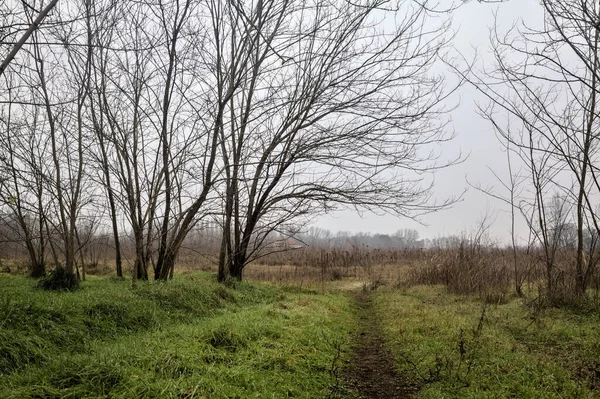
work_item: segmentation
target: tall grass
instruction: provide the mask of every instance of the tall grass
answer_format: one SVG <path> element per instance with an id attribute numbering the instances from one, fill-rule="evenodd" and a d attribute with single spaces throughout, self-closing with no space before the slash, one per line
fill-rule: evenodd
<path id="1" fill-rule="evenodd" d="M 19 370 L 30 364 L 41 365 L 57 354 L 62 352 L 82 353 L 93 341 L 114 339 L 125 334 L 159 328 L 176 320 L 185 320 L 191 316 L 208 314 L 235 300 L 234 296 L 219 285 L 206 281 L 200 286 L 192 280 L 179 278 L 171 284 L 147 284 L 131 291 L 128 282 L 110 279 L 98 279 L 84 286 L 79 294 L 48 292 L 33 288 L 34 281 L 14 276 L 2 276 L 2 299 L 0 303 L 0 332 L 5 339 L 0 340 L 0 372 L 4 374 Z"/>
<path id="2" fill-rule="evenodd" d="M 318 295 L 311 291 L 241 283 L 234 288 L 228 288 L 216 283 L 213 276 L 203 273 L 175 277 L 173 282 L 139 284 L 134 290 L 126 280 L 91 277 L 74 293 L 44 291 L 33 287 L 35 281 L 17 276 L 0 276 L 0 398 L 57 397 L 85 397 L 154 398 L 177 397 L 298 397 L 311 398 L 328 397 L 337 392 L 335 376 L 331 374 L 332 360 L 340 358 L 334 342 L 344 342 L 352 326 L 348 298 L 343 295 Z"/>
<path id="3" fill-rule="evenodd" d="M 483 246 L 470 239 L 463 239 L 456 247 L 440 248 L 428 251 L 429 256 L 420 265 L 409 270 L 406 285 L 445 285 L 450 293 L 465 295 L 475 295 L 488 302 L 504 301 L 507 296 L 527 294 L 546 306 L 568 306 L 583 307 L 600 305 L 600 270 L 596 270 L 589 277 L 590 281 L 588 293 L 585 297 L 577 296 L 575 287 L 576 277 L 575 263 L 576 255 L 575 251 L 558 251 L 554 257 L 554 267 L 552 275 L 548 277 L 545 267 L 544 253 L 539 248 L 519 249 L 515 252 L 511 249 L 488 245 Z M 552 279 L 552 292 L 547 292 L 548 278 Z"/>
<path id="4" fill-rule="evenodd" d="M 446 286 L 451 293 L 466 295 L 476 295 L 487 301 L 501 300 L 513 289 L 513 280 L 512 271 L 508 262 L 508 252 L 497 248 L 485 247 L 463 240 L 457 248 L 437 249 L 424 264 L 423 266 L 412 269 L 409 273 L 409 282 L 414 285 L 425 284 L 433 285 L 442 284 Z"/>
<path id="5" fill-rule="evenodd" d="M 422 285 L 390 290 L 380 290 L 375 293 L 375 307 L 382 316 L 385 333 L 400 370 L 423 383 L 424 387 L 417 397 L 424 398 L 600 398 L 600 365 L 598 361 L 600 342 L 595 332 L 600 321 L 600 312 L 593 310 L 585 314 L 575 313 L 569 309 L 549 308 L 534 310 L 523 304 L 529 302 L 523 298 L 512 297 L 500 304 L 483 304 L 479 299 L 452 294 L 443 286 Z"/>
<path id="6" fill-rule="evenodd" d="M 251 280 L 276 282 L 291 285 L 310 285 L 321 284 L 344 279 L 351 279 L 377 281 L 388 283 L 396 282 L 406 274 L 406 270 L 422 262 L 427 256 L 426 251 L 418 250 L 373 249 L 364 247 L 352 248 L 347 249 L 306 247 L 301 249 L 273 254 L 247 266 L 244 272 L 246 277 Z"/>

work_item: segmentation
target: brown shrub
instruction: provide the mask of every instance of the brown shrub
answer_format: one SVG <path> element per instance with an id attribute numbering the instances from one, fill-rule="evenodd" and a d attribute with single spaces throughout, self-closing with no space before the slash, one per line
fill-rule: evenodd
<path id="1" fill-rule="evenodd" d="M 503 251 L 497 248 L 480 246 L 465 240 L 456 248 L 438 249 L 431 252 L 431 256 L 425 264 L 421 267 L 414 268 L 410 271 L 408 280 L 409 284 L 426 284 L 431 285 L 442 284 L 447 286 L 450 292 L 463 295 L 477 295 L 487 301 L 499 301 L 510 291 L 512 283 L 511 271 L 506 261 Z"/>

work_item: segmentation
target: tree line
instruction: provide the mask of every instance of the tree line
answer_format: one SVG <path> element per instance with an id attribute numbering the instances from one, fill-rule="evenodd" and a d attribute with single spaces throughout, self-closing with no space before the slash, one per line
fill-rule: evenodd
<path id="1" fill-rule="evenodd" d="M 244 267 L 268 251 L 270 236 L 295 237 L 314 215 L 345 207 L 411 216 L 448 206 L 453 200 L 433 201 L 431 173 L 454 162 L 442 162 L 438 149 L 454 135 L 447 128 L 448 96 L 452 91 L 432 69 L 445 60 L 463 81 L 472 83 L 488 100 L 478 105 L 480 114 L 491 122 L 507 155 L 507 179 L 497 170 L 501 190 L 477 186 L 509 205 L 512 220 L 515 288 L 520 291 L 518 252 L 522 246 L 514 227 L 519 216 L 524 218 L 530 230 L 525 250 L 539 253 L 546 269 L 546 291 L 553 293 L 563 266 L 556 262 L 559 249 L 574 246 L 573 291 L 583 296 L 598 263 L 597 239 L 600 231 L 598 216 L 598 53 L 600 9 L 592 0 L 540 1 L 543 23 L 532 26 L 521 24 L 504 31 L 497 22 L 489 37 L 494 61 L 488 70 L 465 58 L 450 62 L 440 55 L 451 45 L 447 17 L 452 10 L 417 1 L 277 0 L 142 0 L 134 2 L 77 0 L 37 1 L 9 1 L 0 6 L 0 57 L 2 61 L 0 103 L 0 180 L 3 218 L 9 220 L 27 252 L 33 275 L 41 275 L 50 264 L 72 273 L 86 242 L 84 231 L 108 225 L 113 238 L 117 274 L 123 275 L 122 237 L 127 237 L 134 249 L 133 279 L 170 279 L 184 240 L 200 222 L 217 221 L 220 234 L 219 279 L 241 278 Z M 574 245 L 563 243 L 567 234 Z"/>
<path id="2" fill-rule="evenodd" d="M 86 245 L 86 233 L 105 226 L 112 234 L 116 273 L 122 277 L 125 262 L 120 239 L 127 236 L 133 248 L 133 279 L 170 279 L 185 237 L 202 221 L 217 220 L 222 233 L 218 279 L 241 278 L 243 268 L 262 253 L 271 233 L 292 237 L 312 216 L 343 206 L 411 216 L 449 205 L 452 201 L 432 202 L 430 173 L 453 162 L 440 162 L 436 146 L 452 138 L 446 127 L 444 78 L 430 71 L 447 44 L 447 24 L 430 18 L 436 11 L 425 2 L 376 0 L 353 2 L 342 0 L 258 0 L 247 2 L 231 0 L 67 0 L 6 2 L 0 8 L 0 56 L 4 65 L 0 76 L 0 195 L 3 219 L 11 226 L 28 255 L 32 275 L 41 276 L 51 264 L 72 275 Z"/>

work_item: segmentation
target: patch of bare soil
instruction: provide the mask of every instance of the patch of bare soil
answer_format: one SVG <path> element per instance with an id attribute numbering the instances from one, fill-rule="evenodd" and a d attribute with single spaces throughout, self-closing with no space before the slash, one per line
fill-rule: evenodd
<path id="1" fill-rule="evenodd" d="M 374 310 L 370 292 L 361 291 L 355 294 L 355 305 L 359 323 L 359 331 L 354 338 L 353 347 L 353 354 L 347 367 L 345 375 L 349 388 L 355 391 L 362 399 L 395 399 L 410 398 L 418 392 L 419 388 L 417 384 L 396 371 L 391 353 L 386 347 L 379 317 Z"/>

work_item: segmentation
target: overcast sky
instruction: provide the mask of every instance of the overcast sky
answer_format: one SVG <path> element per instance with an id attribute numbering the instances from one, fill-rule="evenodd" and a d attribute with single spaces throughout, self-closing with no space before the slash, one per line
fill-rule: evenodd
<path id="1" fill-rule="evenodd" d="M 510 236 L 510 215 L 506 206 L 473 189 L 469 189 L 465 194 L 463 201 L 449 209 L 422 217 L 421 220 L 426 226 L 421 225 L 417 222 L 388 215 L 358 214 L 353 211 L 341 211 L 318 218 L 314 225 L 334 231 L 385 233 L 390 234 L 402 228 L 413 228 L 419 231 L 422 238 L 433 238 L 443 235 L 457 234 L 473 230 L 486 214 L 492 217 L 494 222 L 489 235 L 507 243 Z M 489 122 L 477 114 L 475 102 L 486 102 L 472 87 L 463 86 L 452 100 L 461 104 L 451 114 L 452 122 L 451 126 L 455 131 L 457 136 L 454 142 L 444 147 L 444 151 L 447 156 L 455 155 L 460 151 L 468 156 L 467 161 L 436 174 L 435 197 L 442 198 L 457 195 L 467 189 L 466 176 L 470 182 L 485 185 L 493 184 L 495 179 L 489 168 L 506 177 L 506 156 L 496 138 Z M 530 24 L 540 23 L 543 18 L 541 7 L 536 0 L 510 0 L 501 4 L 483 4 L 472 0 L 453 13 L 452 25 L 457 34 L 453 46 L 467 57 L 472 56 L 477 48 L 478 64 L 491 66 L 493 60 L 490 55 L 489 30 L 494 24 L 494 12 L 497 12 L 500 31 L 505 31 L 522 20 Z M 525 237 L 527 229 L 521 221 L 517 227 L 517 234 Z"/>

